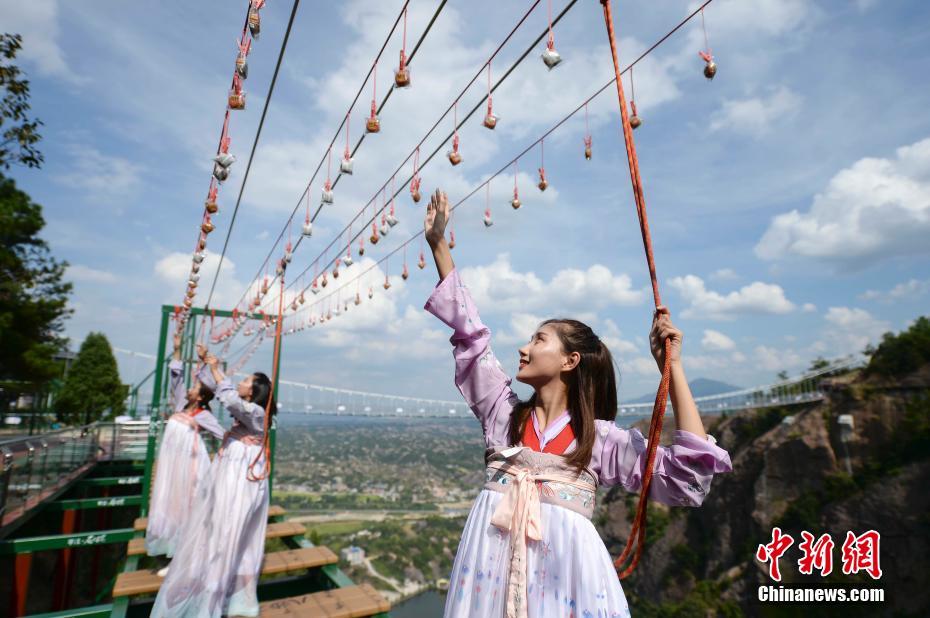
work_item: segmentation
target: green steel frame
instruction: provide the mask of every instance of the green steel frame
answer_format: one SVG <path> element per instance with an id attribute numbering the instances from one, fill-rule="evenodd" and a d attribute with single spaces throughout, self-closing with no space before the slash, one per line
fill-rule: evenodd
<path id="1" fill-rule="evenodd" d="M 104 509 L 139 506 L 141 516 L 147 515 L 152 476 L 161 421 L 161 408 L 167 389 L 164 371 L 168 363 L 166 355 L 170 321 L 175 309 L 170 304 L 161 307 L 161 321 L 155 368 L 133 391 L 133 407 L 137 404 L 139 387 L 149 379 L 154 379 L 145 463 L 126 463 L 108 468 L 111 475 L 125 473 L 125 476 L 110 476 L 78 479 L 70 487 L 80 489 L 141 485 L 141 493 L 132 495 L 66 499 L 51 502 L 43 508 L 67 514 L 86 509 Z M 116 543 L 125 543 L 144 534 L 131 528 L 117 529 L 0 540 L 0 556 L 16 556 L 17 564 L 24 558 L 28 576 L 29 556 L 35 552 L 47 550 L 65 550 Z M 354 585 L 351 579 L 335 565 L 328 565 L 306 574 L 262 583 L 259 589 L 260 598 L 264 600 L 303 594 L 309 592 Z M 32 618 L 78 617 L 82 618 L 125 617 L 130 607 L 130 597 L 119 597 L 112 603 L 36 615 Z M 191 318 L 185 328 L 186 357 L 193 357 L 197 332 L 196 324 L 198 316 L 232 317 L 232 311 L 194 308 L 190 311 Z M 285 545 L 291 548 L 310 547 L 312 543 L 301 536 L 282 538 Z M 122 571 L 132 571 L 138 568 L 141 556 L 127 556 Z M 280 378 L 280 352 L 272 372 L 275 377 L 274 396 L 277 401 Z M 276 444 L 276 423 L 272 423 L 269 439 L 273 463 Z M 269 480 L 269 497 L 273 486 L 274 465 Z M 185 370 L 188 383 L 191 378 L 189 365 Z M 383 613 L 374 618 L 387 618 L 389 614 Z"/>
<path id="2" fill-rule="evenodd" d="M 151 418 L 148 436 L 146 463 L 143 477 L 141 513 L 144 516 L 148 514 L 149 500 L 155 451 L 160 428 L 163 397 L 167 387 L 165 372 L 168 362 L 167 353 L 170 321 L 175 314 L 176 308 L 172 305 L 162 305 L 159 337 L 157 347 L 151 406 Z M 195 307 L 190 309 L 190 317 L 185 326 L 184 340 L 187 348 L 185 355 L 188 359 L 193 357 L 197 336 L 197 317 L 224 318 L 233 318 L 233 312 L 229 310 L 200 308 Z M 272 467 L 268 482 L 270 500 L 273 494 L 274 468 L 273 464 L 276 444 L 276 422 L 273 422 L 269 432 Z M 276 402 L 278 397 L 280 377 L 280 361 L 281 355 L 279 351 L 272 373 L 275 377 L 273 392 Z M 189 384 L 191 379 L 190 367 L 185 367 L 186 378 Z M 244 314 L 251 319 L 260 319 L 259 313 Z"/>

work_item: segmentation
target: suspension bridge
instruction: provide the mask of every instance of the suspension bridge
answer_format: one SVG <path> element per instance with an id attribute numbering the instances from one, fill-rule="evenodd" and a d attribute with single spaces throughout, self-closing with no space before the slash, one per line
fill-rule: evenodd
<path id="1" fill-rule="evenodd" d="M 279 382 L 279 408 L 282 413 L 329 416 L 468 418 L 471 414 L 464 401 L 435 399 L 406 394 L 390 394 L 335 387 L 282 379 Z M 867 356 L 853 355 L 831 360 L 818 369 L 804 372 L 787 379 L 737 390 L 694 398 L 699 410 L 703 414 L 729 413 L 770 407 L 800 405 L 822 400 L 824 396 L 820 383 L 825 378 L 863 366 L 867 361 Z M 621 403 L 618 409 L 618 417 L 638 417 L 651 415 L 654 403 Z M 114 347 L 117 356 L 135 362 L 139 359 L 155 361 L 152 355 Z M 140 410 L 146 415 L 149 410 Z"/>

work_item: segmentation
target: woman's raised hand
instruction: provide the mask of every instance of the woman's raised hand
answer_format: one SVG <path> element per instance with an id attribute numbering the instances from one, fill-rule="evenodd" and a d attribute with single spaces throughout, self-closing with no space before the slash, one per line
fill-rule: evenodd
<path id="1" fill-rule="evenodd" d="M 181 336 L 176 334 L 173 338 L 173 342 L 174 350 L 178 351 L 179 350 L 181 349 Z"/>
<path id="2" fill-rule="evenodd" d="M 449 206 L 446 194 L 438 189 L 430 196 L 430 198 L 424 222 L 424 234 L 427 241 L 431 247 L 435 247 L 444 237 L 445 230 L 449 217 Z"/>
<path id="3" fill-rule="evenodd" d="M 196 352 L 198 357 L 201 361 L 205 361 L 205 359 L 208 354 L 208 350 L 206 346 L 202 343 L 198 343 L 196 347 Z"/>
<path id="4" fill-rule="evenodd" d="M 679 363 L 683 338 L 683 333 L 673 325 L 668 307 L 659 306 L 655 312 L 649 337 L 651 352 L 657 363 L 660 371 L 663 370 L 665 358 L 665 342 L 668 338 L 672 342 L 669 349 L 670 359 L 671 364 Z"/>
<path id="5" fill-rule="evenodd" d="M 206 364 L 212 367 L 216 367 L 218 363 L 218 358 L 214 355 L 210 353 L 205 353 L 203 360 Z"/>

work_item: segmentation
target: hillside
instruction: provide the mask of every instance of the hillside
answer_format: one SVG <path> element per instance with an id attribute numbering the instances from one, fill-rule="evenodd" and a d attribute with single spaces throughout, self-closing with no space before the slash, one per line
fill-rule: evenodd
<path id="1" fill-rule="evenodd" d="M 713 395 L 740 390 L 741 387 L 715 380 L 706 378 L 697 378 L 689 381 L 689 386 L 694 397 L 700 397 Z M 634 399 L 622 401 L 625 404 L 646 403 L 650 403 L 654 402 L 656 396 L 655 392 L 648 393 Z"/>
<path id="2" fill-rule="evenodd" d="M 731 455 L 734 471 L 717 477 L 702 509 L 685 509 L 651 505 L 647 546 L 637 570 L 623 583 L 635 616 L 767 615 L 785 616 L 811 612 L 817 615 L 870 616 L 926 616 L 930 610 L 930 586 L 926 586 L 930 565 L 930 374 L 930 362 L 895 378 L 874 359 L 870 369 L 837 377 L 825 384 L 828 400 L 803 407 L 776 409 L 704 420 L 710 431 Z M 780 562 L 784 583 L 823 583 L 878 585 L 885 588 L 886 603 L 850 605 L 756 604 L 758 584 L 771 584 L 766 567 L 753 557 L 758 544 L 770 542 L 773 525 L 794 536 L 796 542 Z M 884 576 L 876 583 L 867 575 L 842 575 L 841 548 L 847 530 L 860 534 L 870 529 L 881 532 L 880 560 Z M 613 555 L 619 554 L 625 544 L 636 496 L 616 489 L 608 493 L 598 523 Z M 797 570 L 801 529 L 819 535 L 829 531 L 834 541 L 834 573 L 825 579 L 818 574 L 803 577 Z M 852 414 L 855 429 L 849 444 L 841 443 L 838 419 L 841 414 Z M 667 423 L 662 443 L 668 443 L 673 423 Z M 852 474 L 847 474 L 847 451 Z"/>

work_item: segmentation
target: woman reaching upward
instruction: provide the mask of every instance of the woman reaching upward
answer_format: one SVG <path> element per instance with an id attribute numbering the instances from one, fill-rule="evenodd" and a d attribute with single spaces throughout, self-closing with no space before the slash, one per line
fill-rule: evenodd
<path id="1" fill-rule="evenodd" d="M 158 467 L 153 488 L 145 538 L 146 553 L 151 556 L 162 555 L 173 556 L 184 527 L 190 515 L 198 487 L 207 476 L 210 465 L 210 456 L 198 430 L 203 429 L 222 440 L 225 431 L 211 412 L 209 404 L 214 397 L 213 391 L 196 378 L 190 390 L 184 387 L 180 336 L 175 336 L 173 358 L 169 365 L 171 385 L 171 402 L 173 413 L 168 419 L 158 452 Z"/>
<path id="2" fill-rule="evenodd" d="M 497 617 L 628 616 L 629 608 L 611 559 L 592 522 L 596 486 L 621 485 L 632 493 L 640 490 L 647 461 L 647 444 L 640 431 L 616 426 L 617 396 L 614 362 L 608 348 L 587 325 L 574 319 L 549 319 L 540 324 L 528 343 L 519 349 L 519 368 L 516 379 L 534 388 L 532 397 L 522 402 L 510 388 L 511 381 L 490 349 L 490 335 L 454 265 L 444 233 L 450 210 L 445 194 L 437 191 L 428 205 L 424 228 L 441 279 L 424 307 L 453 330 L 452 338 L 456 385 L 482 425 L 486 443 L 486 481 L 469 514 L 454 563 L 445 608 L 445 617 Z M 729 455 L 706 434 L 685 377 L 680 358 L 682 333 L 673 326 L 667 308 L 657 309 L 649 337 L 654 358 L 662 368 L 666 338 L 671 340 L 671 394 L 677 428 L 672 446 L 658 447 L 649 498 L 673 506 L 700 506 L 708 492 L 714 474 L 732 470 Z"/>
<path id="3" fill-rule="evenodd" d="M 213 464 L 210 483 L 203 483 L 189 526 L 155 602 L 151 617 L 176 617 L 218 618 L 222 615 L 239 616 L 257 616 L 259 609 L 256 591 L 263 558 L 269 499 L 263 442 L 267 415 L 274 415 L 273 387 L 267 375 L 256 371 L 234 386 L 219 367 L 218 359 L 201 347 L 200 353 L 210 372 L 204 383 L 209 388 L 215 388 L 216 397 L 231 414 L 234 421 Z"/>

